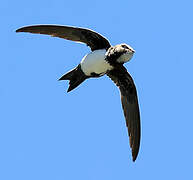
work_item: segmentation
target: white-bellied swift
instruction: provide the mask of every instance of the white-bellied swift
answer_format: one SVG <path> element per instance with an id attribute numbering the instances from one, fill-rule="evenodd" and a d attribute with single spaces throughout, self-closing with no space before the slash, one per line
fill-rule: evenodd
<path id="1" fill-rule="evenodd" d="M 122 106 L 124 113 L 130 141 L 130 145 L 132 152 L 133 161 L 135 161 L 137 157 L 139 151 L 140 141 L 140 117 L 138 101 L 136 88 L 132 78 L 123 65 L 131 59 L 135 51 L 127 44 L 120 44 L 115 46 L 111 46 L 108 40 L 100 34 L 89 29 L 76 27 L 53 25 L 34 25 L 20 28 L 15 32 L 25 32 L 50 35 L 56 37 L 62 38 L 73 41 L 85 43 L 90 47 L 92 52 L 84 56 L 79 65 L 78 66 L 61 77 L 59 80 L 69 80 L 69 87 L 67 91 L 68 92 L 72 90 L 82 83 L 85 80 L 92 77 L 96 78 L 105 75 L 109 76 L 120 89 Z"/>

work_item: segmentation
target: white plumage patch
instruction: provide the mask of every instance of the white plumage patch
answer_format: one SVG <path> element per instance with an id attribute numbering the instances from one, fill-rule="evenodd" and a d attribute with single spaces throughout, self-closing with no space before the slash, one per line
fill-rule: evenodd
<path id="1" fill-rule="evenodd" d="M 123 54 L 117 59 L 117 62 L 121 63 L 125 63 L 129 61 L 132 57 L 133 56 L 133 52 L 127 52 Z"/>
<path id="2" fill-rule="evenodd" d="M 92 74 L 90 73 L 94 73 L 93 72 L 97 74 L 104 74 L 109 70 L 113 69 L 113 67 L 105 60 L 105 56 L 106 50 L 104 49 L 100 50 L 96 50 L 84 56 L 80 64 L 81 64 L 81 68 L 84 73 L 88 76 Z"/>

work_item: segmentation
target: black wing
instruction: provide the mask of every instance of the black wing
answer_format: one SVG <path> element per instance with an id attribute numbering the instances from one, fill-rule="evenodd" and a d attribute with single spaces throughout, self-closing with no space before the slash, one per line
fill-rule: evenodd
<path id="1" fill-rule="evenodd" d="M 121 93 L 121 100 L 127 127 L 130 141 L 130 146 L 132 150 L 132 153 L 133 161 L 135 161 L 137 157 L 139 151 L 140 141 L 140 116 L 138 102 L 136 88 L 135 86 L 132 78 L 123 65 L 120 65 L 107 73 L 107 74 L 114 82 L 119 88 Z"/>
<path id="2" fill-rule="evenodd" d="M 16 32 L 26 32 L 39 34 L 43 34 L 50 35 L 54 37 L 64 38 L 65 39 L 80 42 L 86 43 L 90 47 L 92 51 L 99 49 L 108 49 L 110 46 L 110 42 L 109 44 L 108 40 L 98 33 L 95 32 L 89 29 L 80 28 L 67 26 L 51 25 L 35 25 L 33 26 L 27 26 L 16 30 Z"/>

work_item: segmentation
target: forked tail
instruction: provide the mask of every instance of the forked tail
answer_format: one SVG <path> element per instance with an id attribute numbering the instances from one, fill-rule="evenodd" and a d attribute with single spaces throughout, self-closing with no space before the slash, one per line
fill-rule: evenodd
<path id="1" fill-rule="evenodd" d="M 75 88 L 79 85 L 86 79 L 88 78 L 83 72 L 81 68 L 80 63 L 78 66 L 69 72 L 62 76 L 59 80 L 69 80 L 69 87 L 67 91 L 68 92 L 69 92 Z"/>

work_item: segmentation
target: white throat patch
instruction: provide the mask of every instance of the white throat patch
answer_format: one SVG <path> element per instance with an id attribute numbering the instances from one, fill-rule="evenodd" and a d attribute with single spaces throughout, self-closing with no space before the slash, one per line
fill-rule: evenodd
<path id="1" fill-rule="evenodd" d="M 113 69 L 113 67 L 105 60 L 105 56 L 106 50 L 104 49 L 100 49 L 102 50 L 96 50 L 84 56 L 80 64 L 81 66 L 82 71 L 86 74 L 84 75 L 90 76 L 92 72 L 93 73 L 100 74 L 104 75 L 107 71 Z"/>
<path id="2" fill-rule="evenodd" d="M 125 53 L 118 58 L 117 61 L 117 62 L 122 63 L 126 63 L 127 62 L 132 58 L 133 54 L 134 53 L 125 52 L 127 53 Z"/>

